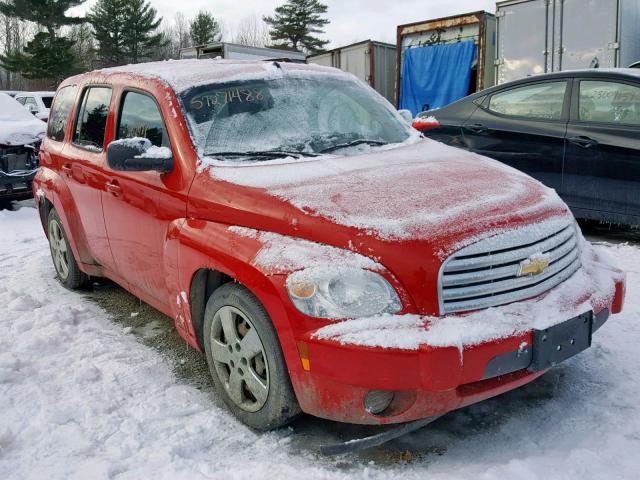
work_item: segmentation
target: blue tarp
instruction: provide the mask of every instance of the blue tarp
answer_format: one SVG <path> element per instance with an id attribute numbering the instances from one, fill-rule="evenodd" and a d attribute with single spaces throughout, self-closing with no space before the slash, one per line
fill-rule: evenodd
<path id="1" fill-rule="evenodd" d="M 471 67 L 476 55 L 476 45 L 472 40 L 458 43 L 405 49 L 400 88 L 400 108 L 410 110 L 414 116 L 423 110 L 425 105 L 430 109 L 443 107 L 467 95 L 469 88 L 471 76 Z"/>

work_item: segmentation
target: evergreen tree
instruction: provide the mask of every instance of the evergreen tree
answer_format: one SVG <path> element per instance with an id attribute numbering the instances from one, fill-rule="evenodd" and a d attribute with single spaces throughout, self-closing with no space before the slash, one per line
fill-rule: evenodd
<path id="1" fill-rule="evenodd" d="M 266 16 L 262 19 L 271 27 L 270 34 L 272 41 L 277 42 L 276 46 L 298 50 L 303 49 L 310 53 L 314 53 L 322 49 L 329 42 L 321 39 L 313 34 L 324 34 L 323 28 L 330 21 L 322 16 L 327 13 L 327 7 L 318 0 L 288 0 L 285 4 L 276 8 L 274 17 Z"/>
<path id="2" fill-rule="evenodd" d="M 126 62 L 123 33 L 124 27 L 124 8 L 127 0 L 99 0 L 92 8 L 87 18 L 92 25 L 93 33 L 97 46 L 97 54 L 100 64 L 105 67 L 121 65 Z"/>
<path id="3" fill-rule="evenodd" d="M 154 49 L 165 42 L 161 33 L 158 28 L 162 22 L 162 17 L 157 17 L 157 11 L 150 4 L 147 0 L 126 0 L 124 29 L 123 34 L 125 51 L 130 62 L 134 63 L 138 63 L 144 59 L 150 58 L 154 53 Z"/>
<path id="4" fill-rule="evenodd" d="M 42 29 L 32 40 L 28 42 L 23 51 L 14 51 L 0 56 L 0 65 L 10 71 L 19 73 L 25 77 L 33 79 L 38 78 L 51 79 L 54 84 L 79 70 L 73 50 L 73 40 L 61 36 L 58 31 L 65 26 L 76 25 L 84 23 L 86 19 L 75 17 L 69 17 L 64 14 L 71 8 L 81 5 L 85 0 L 11 0 L 0 3 L 0 13 L 8 16 L 35 23 Z"/>
<path id="5" fill-rule="evenodd" d="M 99 0 L 92 9 L 88 17 L 92 25 L 95 39 L 98 45 L 97 50 L 102 66 L 110 66 L 121 65 L 125 63 L 137 63 L 152 56 L 156 48 L 161 45 L 164 40 L 158 29 L 162 19 L 157 17 L 157 11 L 145 0 Z"/>
<path id="6" fill-rule="evenodd" d="M 220 40 L 221 36 L 220 27 L 218 23 L 215 19 L 212 14 L 204 10 L 201 10 L 192 21 L 190 25 L 190 34 L 193 45 L 199 46 L 200 45 L 205 45 Z"/>

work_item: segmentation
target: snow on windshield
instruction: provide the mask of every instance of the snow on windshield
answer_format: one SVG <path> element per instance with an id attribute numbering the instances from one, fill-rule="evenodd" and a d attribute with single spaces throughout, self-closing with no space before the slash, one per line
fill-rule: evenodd
<path id="1" fill-rule="evenodd" d="M 393 109 L 376 98 L 376 92 L 347 77 L 320 75 L 301 77 L 286 75 L 280 78 L 260 79 L 202 86 L 190 89 L 180 96 L 190 123 L 195 146 L 202 155 L 223 158 L 248 152 L 275 152 L 317 154 L 354 144 L 383 145 L 402 142 L 410 136 L 407 127 L 400 121 Z"/>

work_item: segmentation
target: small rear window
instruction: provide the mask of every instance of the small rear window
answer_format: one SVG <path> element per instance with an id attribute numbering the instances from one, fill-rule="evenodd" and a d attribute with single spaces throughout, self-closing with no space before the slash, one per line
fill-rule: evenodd
<path id="1" fill-rule="evenodd" d="M 41 99 L 43 103 L 46 108 L 51 108 L 52 103 L 53 99 L 53 96 L 42 96 Z"/>
<path id="2" fill-rule="evenodd" d="M 77 86 L 66 86 L 59 90 L 56 95 L 50 115 L 48 120 L 47 137 L 56 141 L 63 141 L 67 127 L 71 110 L 76 96 Z"/>
<path id="3" fill-rule="evenodd" d="M 502 91 L 492 95 L 489 101 L 489 111 L 508 116 L 536 119 L 553 120 L 561 119 L 562 115 L 567 85 L 566 81 L 557 81 L 521 86 Z"/>

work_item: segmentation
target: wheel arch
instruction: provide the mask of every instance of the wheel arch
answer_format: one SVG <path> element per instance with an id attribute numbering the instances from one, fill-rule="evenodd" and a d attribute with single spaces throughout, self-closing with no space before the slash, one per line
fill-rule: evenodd
<path id="1" fill-rule="evenodd" d="M 60 218 L 75 258 L 82 264 L 95 264 L 95 261 L 89 252 L 87 241 L 76 205 L 70 190 L 64 181 L 57 173 L 50 169 L 41 167 L 34 180 L 34 191 L 36 191 L 37 205 L 45 233 L 48 237 L 48 216 L 51 210 L 55 209 Z"/>
<path id="2" fill-rule="evenodd" d="M 245 237 L 229 230 L 227 225 L 196 220 L 187 220 L 181 226 L 177 238 L 179 245 L 179 284 L 172 288 L 178 289 L 175 304 L 178 310 L 176 314 L 176 326 L 183 337 L 195 348 L 202 350 L 204 315 L 207 300 L 216 289 L 229 282 L 236 282 L 244 287 L 259 300 L 273 323 L 289 368 L 299 362 L 294 336 L 281 294 L 270 276 L 251 263 L 261 248 L 260 243 L 254 238 Z"/>
<path id="3" fill-rule="evenodd" d="M 200 268 L 193 274 L 189 290 L 189 298 L 191 318 L 196 340 L 200 348 L 204 350 L 204 340 L 203 336 L 204 328 L 204 320 L 206 305 L 213 292 L 226 283 L 233 282 L 233 278 L 223 272 L 209 268 Z"/>

